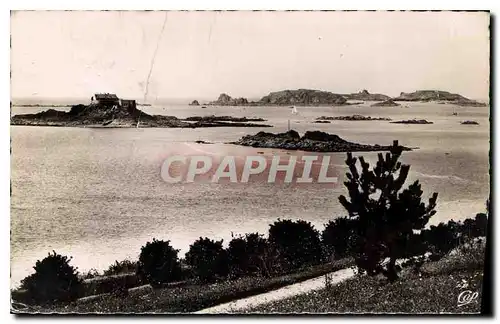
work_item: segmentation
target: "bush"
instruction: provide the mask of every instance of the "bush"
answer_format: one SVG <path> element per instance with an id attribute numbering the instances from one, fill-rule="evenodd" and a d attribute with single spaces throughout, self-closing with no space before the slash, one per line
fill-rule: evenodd
<path id="1" fill-rule="evenodd" d="M 119 274 L 132 273 L 137 273 L 138 263 L 133 261 L 128 260 L 124 260 L 119 262 L 116 260 L 114 264 L 110 265 L 108 269 L 104 271 L 104 275 L 106 276 Z"/>
<path id="2" fill-rule="evenodd" d="M 410 166 L 401 164 L 398 160 L 404 149 L 394 140 L 394 144 L 386 155 L 379 153 L 376 166 L 371 170 L 366 162 L 360 157 L 361 170 L 359 172 L 356 165 L 357 159 L 352 157 L 352 153 L 348 153 L 346 163 L 350 171 L 347 175 L 348 180 L 344 183 L 348 191 L 350 201 L 343 195 L 339 196 L 339 201 L 347 211 L 351 219 L 355 220 L 355 255 L 356 263 L 360 271 L 365 271 L 370 275 L 383 274 L 391 281 L 398 279 L 398 268 L 395 261 L 407 252 L 408 242 L 412 239 L 415 230 L 422 230 L 429 220 L 435 213 L 437 192 L 430 198 L 427 207 L 421 200 L 422 192 L 420 183 L 416 181 L 406 189 L 401 191 L 409 172 Z M 388 258 L 389 262 L 384 265 L 383 261 Z"/>
<path id="3" fill-rule="evenodd" d="M 322 256 L 322 249 L 318 231 L 314 229 L 310 222 L 300 220 L 296 221 L 277 219 L 279 220 L 270 225 L 269 234 L 269 241 L 277 251 L 281 265 L 284 271 L 288 271 L 306 265 L 312 265 L 321 262 Z"/>
<path id="4" fill-rule="evenodd" d="M 460 227 L 461 236 L 467 239 L 486 236 L 487 232 L 488 219 L 486 214 L 482 213 L 478 213 L 474 219 L 466 219 Z"/>
<path id="5" fill-rule="evenodd" d="M 139 286 L 141 283 L 138 277 L 135 273 L 130 273 L 126 274 L 123 274 L 107 276 L 103 276 L 92 278 L 83 282 L 83 287 L 84 287 L 82 295 L 87 296 L 96 295 L 104 293 L 123 294 L 127 289 Z"/>
<path id="6" fill-rule="evenodd" d="M 88 272 L 83 273 L 80 277 L 84 280 L 86 279 L 90 279 L 95 278 L 101 276 L 101 274 L 94 268 L 92 268 L 87 271 Z"/>
<path id="7" fill-rule="evenodd" d="M 265 261 L 264 258 L 268 250 L 268 244 L 266 239 L 261 235 L 257 233 L 253 233 L 249 234 L 246 234 L 245 237 L 238 237 L 233 239 L 229 242 L 229 246 L 227 250 L 229 265 L 229 269 L 231 277 L 237 277 L 245 275 L 258 273 L 264 275 L 269 275 L 269 270 Z"/>
<path id="8" fill-rule="evenodd" d="M 441 223 L 436 226 L 430 226 L 430 228 L 421 232 L 425 241 L 428 244 L 430 252 L 434 255 L 433 259 L 439 258 L 443 256 L 459 245 L 460 240 L 459 237 L 460 224 L 451 220 L 447 224 Z"/>
<path id="9" fill-rule="evenodd" d="M 431 261 L 436 261 L 424 264 L 421 269 L 423 273 L 427 275 L 450 274 L 457 271 L 471 271 L 485 268 L 484 267 L 484 262 L 486 254 L 485 251 L 485 241 L 481 239 L 474 239 L 463 243 L 438 260 L 431 259 Z"/>
<path id="10" fill-rule="evenodd" d="M 226 277 L 228 274 L 228 262 L 227 253 L 222 246 L 223 241 L 214 241 L 207 238 L 201 238 L 201 237 L 191 245 L 185 257 L 186 263 L 191 266 L 194 274 L 201 282 L 209 282 L 221 277 Z"/>
<path id="11" fill-rule="evenodd" d="M 53 251 L 53 254 L 49 253 L 41 262 L 39 259 L 34 267 L 35 273 L 25 278 L 21 282 L 21 289 L 25 289 L 28 291 L 29 299 L 36 304 L 49 304 L 59 302 L 68 302 L 77 299 L 81 292 L 82 282 L 78 275 L 77 269 L 69 265 L 71 258 L 60 255 Z"/>
<path id="12" fill-rule="evenodd" d="M 166 241 L 153 239 L 153 242 L 147 242 L 145 246 L 141 247 L 141 251 L 137 268 L 137 274 L 141 279 L 142 281 L 147 282 L 153 287 L 157 287 L 164 283 L 170 282 L 175 280 L 179 277 L 180 269 L 180 265 L 178 257 L 178 250 L 174 249 L 170 244 L 170 241 Z"/>
<path id="13" fill-rule="evenodd" d="M 329 222 L 326 224 L 321 236 L 323 245 L 325 249 L 325 256 L 329 259 L 340 259 L 352 255 L 353 249 L 353 244 L 352 240 L 354 231 L 354 221 L 345 217 L 341 217 Z"/>

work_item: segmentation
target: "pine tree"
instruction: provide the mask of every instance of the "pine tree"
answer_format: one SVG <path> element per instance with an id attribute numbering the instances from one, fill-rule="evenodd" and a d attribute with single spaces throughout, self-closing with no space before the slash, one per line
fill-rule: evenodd
<path id="1" fill-rule="evenodd" d="M 361 175 L 358 171 L 356 166 L 357 158 L 348 153 L 346 163 L 350 172 L 346 174 L 348 181 L 344 182 L 349 194 L 350 201 L 343 195 L 339 196 L 339 201 L 347 211 L 350 218 L 356 220 L 354 234 L 356 264 L 361 271 L 366 271 L 369 275 L 384 274 L 391 282 L 398 278 L 396 262 L 404 253 L 409 241 L 415 235 L 413 230 L 421 230 L 435 213 L 437 193 L 432 195 L 427 206 L 421 201 L 422 191 L 418 179 L 406 189 L 401 191 L 409 172 L 410 166 L 401 164 L 398 160 L 402 154 L 403 149 L 396 140 L 385 158 L 382 153 L 378 153 L 378 161 L 372 171 L 363 157 L 359 157 L 361 168 Z M 383 262 L 388 258 L 389 262 L 384 265 Z"/>

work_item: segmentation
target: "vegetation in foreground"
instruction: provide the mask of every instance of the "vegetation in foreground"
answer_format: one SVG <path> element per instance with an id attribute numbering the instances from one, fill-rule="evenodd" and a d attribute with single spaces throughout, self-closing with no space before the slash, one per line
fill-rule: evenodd
<path id="1" fill-rule="evenodd" d="M 353 259 L 344 259 L 330 263 L 299 269 L 294 273 L 274 277 L 252 276 L 242 277 L 238 279 L 221 281 L 213 283 L 199 284 L 191 282 L 175 287 L 168 287 L 158 288 L 149 293 L 143 295 L 125 296 L 117 294 L 106 295 L 86 303 L 74 303 L 42 305 L 25 305 L 22 312 L 59 313 L 177 313 L 192 312 L 224 303 L 266 292 L 299 282 L 313 278 L 354 265 Z"/>
<path id="2" fill-rule="evenodd" d="M 237 313 L 435 313 L 480 313 L 484 258 L 484 242 L 477 242 L 462 246 L 439 261 L 427 263 L 417 271 L 413 268 L 407 268 L 402 271 L 400 280 L 391 283 L 381 276 L 366 276 L 360 275 L 335 285 L 290 298 L 244 310 Z M 467 290 L 478 293 L 478 298 L 473 300 L 469 303 L 460 306 L 458 298 L 461 293 Z"/>

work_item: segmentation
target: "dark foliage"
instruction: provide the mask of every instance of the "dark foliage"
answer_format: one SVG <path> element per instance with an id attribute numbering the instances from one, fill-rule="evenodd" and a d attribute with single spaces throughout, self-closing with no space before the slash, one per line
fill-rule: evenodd
<path id="1" fill-rule="evenodd" d="M 316 264 L 320 262 L 322 258 L 322 249 L 318 231 L 308 222 L 300 220 L 296 221 L 277 219 L 279 220 L 270 225 L 269 234 L 269 241 L 273 246 L 278 254 L 281 267 L 283 271 L 287 271 L 298 268 L 302 266 Z"/>
<path id="2" fill-rule="evenodd" d="M 269 245 L 266 239 L 261 235 L 257 233 L 250 233 L 252 234 L 247 234 L 243 237 L 234 238 L 229 242 L 229 246 L 227 250 L 230 273 L 231 277 L 239 277 L 243 275 L 249 275 L 258 274 L 268 276 L 269 274 L 268 264 L 265 257 L 268 253 L 269 249 Z"/>
<path id="3" fill-rule="evenodd" d="M 483 213 L 478 213 L 474 219 L 470 218 L 463 221 L 463 223 L 452 220 L 448 221 L 448 223 L 441 223 L 436 226 L 430 226 L 430 228 L 422 231 L 420 236 L 426 247 L 426 250 L 432 253 L 432 260 L 438 260 L 453 249 L 462 244 L 467 243 L 472 239 L 486 236 L 488 221 L 487 215 Z"/>
<path id="4" fill-rule="evenodd" d="M 147 282 L 154 287 L 160 286 L 161 284 L 170 282 L 175 280 L 179 277 L 180 269 L 180 265 L 178 257 L 178 250 L 174 249 L 170 244 L 170 241 L 165 241 L 153 239 L 153 242 L 147 242 L 145 246 L 141 247 L 141 251 L 137 268 L 137 274 L 143 282 Z"/>
<path id="5" fill-rule="evenodd" d="M 429 249 L 431 253 L 436 255 L 440 257 L 444 255 L 449 252 L 459 244 L 459 224 L 453 221 L 451 221 L 446 224 L 441 223 L 436 226 L 430 226 L 429 229 L 422 232 L 423 237 L 424 241 L 428 243 Z"/>
<path id="6" fill-rule="evenodd" d="M 108 269 L 103 271 L 105 276 L 120 274 L 131 273 L 137 273 L 138 263 L 134 261 L 126 260 L 120 261 L 120 262 L 116 260 L 114 264 L 110 265 Z"/>
<path id="7" fill-rule="evenodd" d="M 123 274 L 108 276 L 102 276 L 90 279 L 91 280 L 85 280 L 83 284 L 84 290 L 82 294 L 84 296 L 96 295 L 104 293 L 117 293 L 121 294 L 125 291 L 130 288 L 136 287 L 142 284 L 138 276 L 134 273 L 129 273 L 127 274 Z"/>
<path id="8" fill-rule="evenodd" d="M 89 279 L 94 278 L 101 276 L 101 275 L 95 268 L 91 268 L 86 272 L 82 274 L 81 275 L 80 277 L 85 280 L 85 279 Z"/>
<path id="9" fill-rule="evenodd" d="M 228 260 L 227 253 L 222 246 L 223 241 L 214 241 L 207 238 L 200 238 L 191 245 L 189 250 L 186 254 L 185 261 L 191 267 L 194 274 L 201 282 L 208 282 L 216 280 L 218 278 L 227 276 L 229 271 L 228 266 Z"/>
<path id="10" fill-rule="evenodd" d="M 352 255 L 354 242 L 355 220 L 350 219 L 346 217 L 341 217 L 327 223 L 321 235 L 322 241 L 325 251 L 325 256 L 329 259 L 333 258 L 336 259 L 340 259 Z"/>
<path id="11" fill-rule="evenodd" d="M 32 302 L 38 304 L 50 304 L 58 302 L 67 302 L 72 301 L 78 298 L 82 288 L 82 281 L 78 276 L 77 269 L 69 265 L 71 258 L 60 255 L 54 251 L 41 261 L 39 259 L 34 267 L 35 273 L 25 278 L 21 282 L 21 289 L 26 289 L 28 293 L 28 298 Z"/>
<path id="12" fill-rule="evenodd" d="M 407 178 L 410 166 L 401 164 L 398 160 L 401 155 L 403 148 L 395 141 L 393 146 L 384 158 L 383 154 L 379 153 L 377 163 L 373 170 L 369 170 L 369 165 L 361 156 L 359 160 L 361 165 L 361 172 L 358 171 L 356 165 L 357 159 L 352 157 L 352 153 L 348 153 L 346 163 L 350 171 L 347 175 L 348 180 L 344 183 L 348 191 L 350 200 L 342 195 L 338 198 L 340 202 L 348 212 L 350 218 L 356 220 L 355 233 L 355 257 L 358 268 L 362 271 L 366 271 L 370 275 L 383 274 L 391 281 L 398 279 L 396 261 L 400 256 L 405 254 L 405 249 L 414 234 L 414 230 L 421 230 L 435 213 L 437 193 L 434 193 L 427 206 L 421 200 L 422 192 L 420 183 L 416 181 L 405 190 L 401 190 Z M 381 264 L 387 257 L 390 261 L 385 265 Z"/>

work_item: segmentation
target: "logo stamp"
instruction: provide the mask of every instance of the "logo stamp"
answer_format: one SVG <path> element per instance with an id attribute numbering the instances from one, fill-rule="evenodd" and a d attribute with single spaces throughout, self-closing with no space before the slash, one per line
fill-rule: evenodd
<path id="1" fill-rule="evenodd" d="M 468 304 L 470 304 L 474 302 L 477 302 L 479 295 L 479 293 L 478 292 L 474 292 L 470 290 L 464 290 L 458 295 L 457 306 L 458 307 L 464 306 Z"/>

